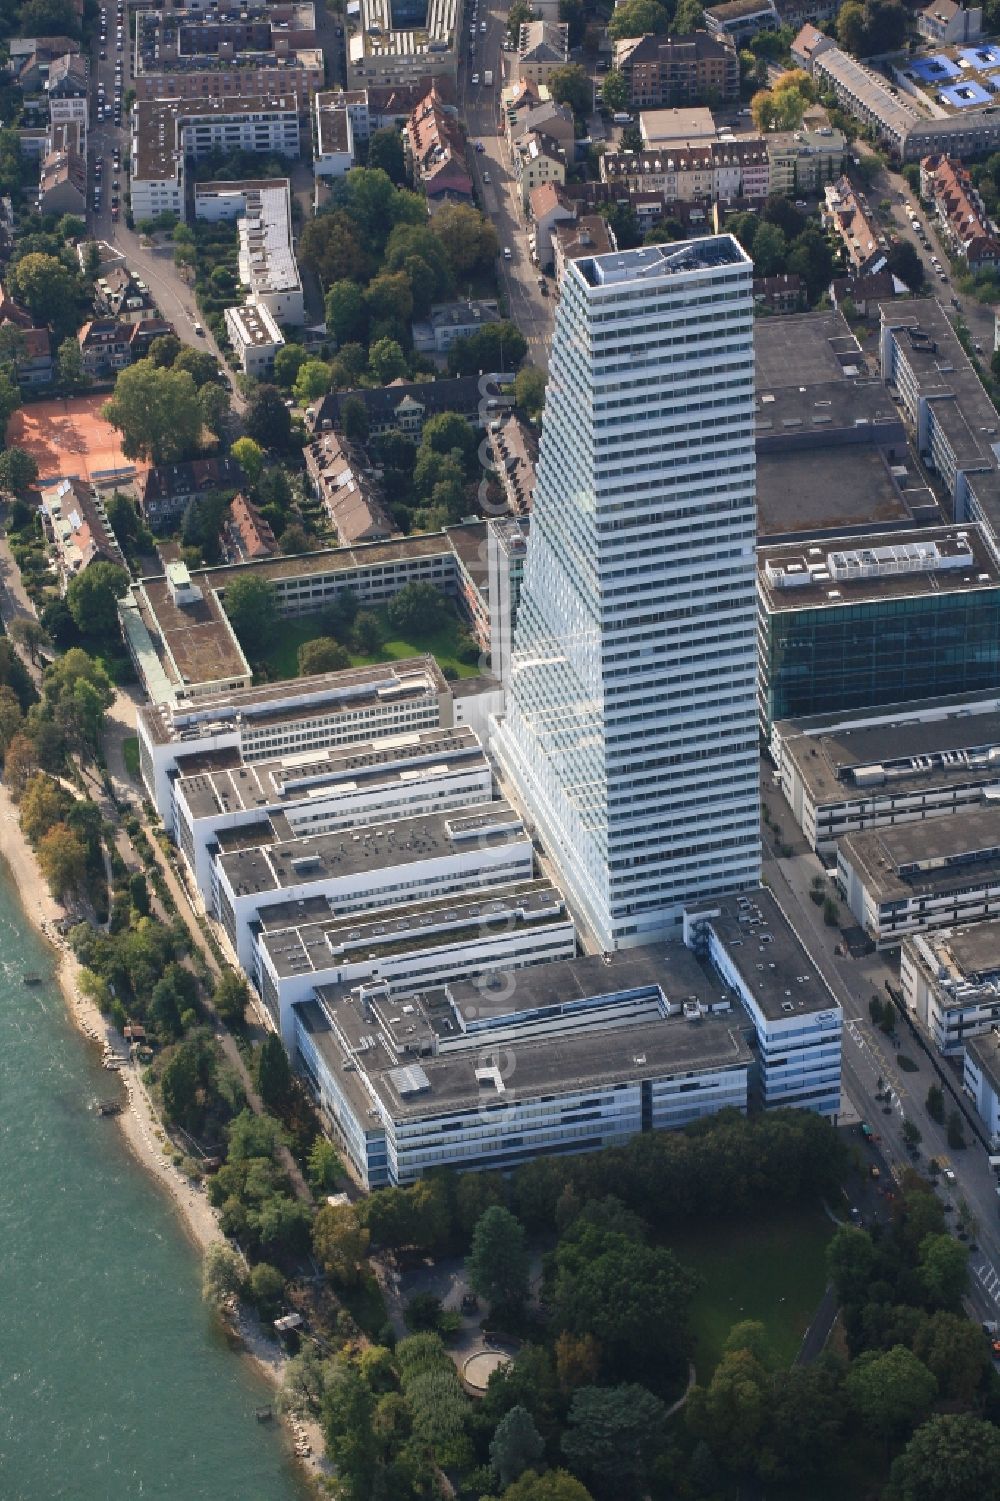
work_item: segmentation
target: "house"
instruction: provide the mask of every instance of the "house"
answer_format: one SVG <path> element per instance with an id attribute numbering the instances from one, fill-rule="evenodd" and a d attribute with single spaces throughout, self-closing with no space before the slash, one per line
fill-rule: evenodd
<path id="1" fill-rule="evenodd" d="M 240 464 L 229 456 L 196 460 L 178 464 L 155 466 L 136 477 L 134 488 L 141 513 L 150 526 L 156 527 L 179 518 L 190 502 L 204 495 L 220 491 L 240 489 L 246 481 Z"/>
<path id="2" fill-rule="evenodd" d="M 153 300 L 145 284 L 123 264 L 111 268 L 97 280 L 95 294 L 95 306 L 99 312 L 122 318 L 135 314 L 139 314 L 153 305 Z"/>
<path id="3" fill-rule="evenodd" d="M 316 495 L 322 504 L 342 546 L 386 540 L 395 533 L 371 473 L 340 434 L 329 431 L 320 434 L 305 450 L 306 470 Z"/>
<path id="4" fill-rule="evenodd" d="M 921 162 L 920 176 L 921 196 L 932 203 L 941 228 L 953 251 L 964 258 L 972 271 L 1000 264 L 1000 242 L 979 195 L 962 163 L 946 156 L 929 156 Z"/>
<path id="5" fill-rule="evenodd" d="M 773 0 L 723 0 L 723 3 L 710 6 L 703 11 L 706 29 L 715 36 L 732 38 L 738 46 L 743 46 L 759 32 L 778 30 L 782 24 Z"/>
<path id="6" fill-rule="evenodd" d="M 558 184 L 554 182 L 548 182 L 535 187 L 529 195 L 529 208 L 533 226 L 533 247 L 538 266 L 546 271 L 553 265 L 553 230 L 558 223 L 572 223 L 576 216 L 576 206 L 565 199 Z"/>
<path id="7" fill-rule="evenodd" d="M 132 325 L 109 319 L 95 319 L 83 325 L 77 336 L 80 349 L 83 370 L 90 377 L 105 376 L 124 368 L 132 363 L 131 345 Z"/>
<path id="8" fill-rule="evenodd" d="M 882 270 L 886 263 L 887 253 L 885 237 L 878 228 L 863 196 L 856 189 L 845 175 L 835 183 L 828 184 L 825 191 L 825 206 L 822 212 L 823 222 L 836 233 L 847 255 L 853 274 L 865 275 Z"/>
<path id="9" fill-rule="evenodd" d="M 567 262 L 611 252 L 618 248 L 608 222 L 599 214 L 580 216 L 576 221 L 569 223 L 556 223 L 553 232 L 554 265 L 557 287 L 560 282 Z"/>
<path id="10" fill-rule="evenodd" d="M 567 64 L 569 60 L 569 28 L 567 23 L 553 23 L 542 20 L 533 20 L 520 25 L 517 55 L 515 64 L 518 79 L 536 84 L 546 83 L 554 70 Z"/>
<path id="11" fill-rule="evenodd" d="M 224 527 L 224 540 L 238 553 L 240 561 L 251 561 L 272 556 L 277 550 L 277 544 L 272 528 L 252 501 L 242 492 L 235 496 L 227 512 Z"/>
<path id="12" fill-rule="evenodd" d="M 16 358 L 15 365 L 16 375 L 19 386 L 34 387 L 50 383 L 53 377 L 53 361 L 51 349 L 51 337 L 48 328 L 29 328 L 22 331 L 23 345 Z"/>
<path id="13" fill-rule="evenodd" d="M 527 212 L 532 190 L 543 183 L 566 184 L 566 159 L 562 148 L 553 139 L 538 132 L 530 132 L 516 142 L 513 150 L 512 161 L 515 178 L 518 184 L 523 208 Z"/>
<path id="14" fill-rule="evenodd" d="M 414 185 L 422 188 L 429 200 L 457 199 L 471 201 L 473 189 L 465 153 L 465 141 L 461 125 L 454 108 L 445 104 L 436 84 L 430 88 L 411 112 L 403 129 L 405 151 Z"/>
<path id="15" fill-rule="evenodd" d="M 575 123 L 572 111 L 567 105 L 546 99 L 522 108 L 513 116 L 508 115 L 506 130 L 512 151 L 518 141 L 533 133 L 543 134 L 560 145 L 571 160 L 573 154 L 575 138 Z"/>
<path id="16" fill-rule="evenodd" d="M 413 346 L 417 353 L 444 354 L 457 339 L 469 336 L 479 331 L 483 326 L 500 320 L 499 304 L 494 300 L 487 299 L 471 300 L 432 305 L 426 319 L 412 323 Z"/>
<path id="17" fill-rule="evenodd" d="M 740 67 L 736 48 L 728 38 L 712 36 L 706 31 L 697 31 L 688 36 L 676 38 L 647 35 L 616 41 L 614 56 L 615 68 L 623 73 L 629 86 L 631 105 L 640 108 L 706 103 L 717 98 L 724 103 L 740 98 Z"/>
<path id="18" fill-rule="evenodd" d="M 538 444 L 536 434 L 512 412 L 503 417 L 491 420 L 489 427 L 489 444 L 492 463 L 503 488 L 510 511 L 515 515 L 527 515 L 532 507 L 535 484 L 535 469 L 538 453 Z"/>
<path id="19" fill-rule="evenodd" d="M 863 276 L 835 278 L 829 289 L 831 304 L 838 309 L 848 300 L 862 317 L 877 317 L 879 305 L 891 301 L 902 290 L 908 290 L 889 271 L 885 270 L 876 273 Z"/>
<path id="20" fill-rule="evenodd" d="M 89 485 L 75 478 L 64 478 L 41 489 L 41 508 L 44 525 L 51 540 L 62 593 L 66 592 L 70 581 L 93 562 L 101 560 L 123 565 L 123 557 L 101 502 Z"/>
<path id="21" fill-rule="evenodd" d="M 379 437 L 389 432 L 400 432 L 419 443 L 424 421 L 442 412 L 454 412 L 464 416 L 475 425 L 483 426 L 479 409 L 483 403 L 477 376 L 421 382 L 397 381 L 383 388 L 360 388 L 355 390 L 329 393 L 317 403 L 312 418 L 307 420 L 314 433 L 340 428 L 343 404 L 351 399 L 365 408 L 369 438 Z"/>
<path id="22" fill-rule="evenodd" d="M 790 53 L 793 65 L 811 73 L 813 63 L 825 52 L 836 47 L 835 41 L 810 21 L 802 26 L 791 46 Z"/>
<path id="23" fill-rule="evenodd" d="M 78 54 L 68 53 L 53 60 L 49 66 L 45 89 L 48 100 L 50 124 L 54 126 L 72 122 L 78 123 L 85 136 L 88 124 L 88 65 L 86 59 Z"/>
<path id="24" fill-rule="evenodd" d="M 48 153 L 43 159 L 40 172 L 37 203 L 40 214 L 60 215 L 69 214 L 82 216 L 86 214 L 87 170 L 86 157 L 71 148 Z"/>
<path id="25" fill-rule="evenodd" d="M 931 0 L 930 4 L 920 14 L 917 21 L 918 30 L 922 36 L 940 45 L 966 44 L 978 40 L 982 32 L 982 7 L 966 7 L 955 0 Z"/>
<path id="26" fill-rule="evenodd" d="M 148 356 L 151 344 L 158 338 L 176 333 L 174 327 L 169 321 L 155 317 L 141 318 L 124 326 L 130 328 L 129 339 L 129 349 L 131 364 Z"/>
<path id="27" fill-rule="evenodd" d="M 777 313 L 791 313 L 803 310 L 807 303 L 806 290 L 800 276 L 786 273 L 764 277 L 755 277 L 753 281 L 753 295 L 755 306 Z"/>

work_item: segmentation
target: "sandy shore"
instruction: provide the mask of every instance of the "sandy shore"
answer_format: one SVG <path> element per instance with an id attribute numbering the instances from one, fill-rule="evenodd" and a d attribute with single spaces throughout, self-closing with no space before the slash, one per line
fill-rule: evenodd
<path id="1" fill-rule="evenodd" d="M 56 977 L 73 1022 L 82 1033 L 108 1054 L 127 1060 L 128 1048 L 124 1038 L 79 987 L 81 966 L 58 930 L 68 911 L 50 895 L 31 848 L 20 829 L 16 807 L 6 786 L 0 781 L 0 856 L 10 868 L 24 914 L 55 952 Z M 127 1096 L 127 1105 L 114 1120 L 134 1156 L 168 1194 L 190 1239 L 202 1254 L 212 1242 L 223 1239 L 217 1217 L 202 1186 L 193 1184 L 172 1162 L 173 1149 L 156 1114 L 137 1064 L 126 1060 L 117 1071 Z M 287 1361 L 280 1347 L 269 1337 L 251 1310 L 234 1310 L 229 1322 L 245 1351 L 268 1381 L 279 1388 Z M 321 1435 L 316 1425 L 288 1420 L 287 1425 L 302 1463 L 313 1476 L 323 1472 Z M 109 1071 L 109 1096 L 114 1094 Z"/>

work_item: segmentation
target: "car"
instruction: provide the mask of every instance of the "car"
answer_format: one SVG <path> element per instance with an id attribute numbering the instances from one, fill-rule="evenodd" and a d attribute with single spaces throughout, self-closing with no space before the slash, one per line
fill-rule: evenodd
<path id="1" fill-rule="evenodd" d="M 870 1177 L 874 1180 L 878 1180 L 881 1175 L 879 1167 L 873 1163 L 870 1168 Z"/>
<path id="2" fill-rule="evenodd" d="M 957 1181 L 955 1171 L 950 1167 L 944 1167 L 942 1171 L 944 1179 L 950 1183 L 954 1183 Z"/>
<path id="3" fill-rule="evenodd" d="M 112 187 L 113 191 L 118 191 L 120 187 L 120 183 L 119 179 L 115 178 L 112 182 Z"/>
<path id="4" fill-rule="evenodd" d="M 983 350 L 983 346 L 978 342 L 974 342 L 974 349 L 977 354 L 982 355 L 984 351 Z"/>
<path id="5" fill-rule="evenodd" d="M 475 145 L 475 149 L 477 153 L 481 154 L 485 153 L 485 144 L 481 141 L 476 141 Z"/>
<path id="6" fill-rule="evenodd" d="M 947 282 L 947 275 L 943 270 L 939 269 L 937 272 L 938 279 L 943 283 Z"/>
<path id="7" fill-rule="evenodd" d="M 872 1129 L 868 1123 L 864 1121 L 860 1121 L 859 1130 L 864 1139 L 869 1141 L 872 1139 L 873 1133 Z"/>
<path id="8" fill-rule="evenodd" d="M 471 76 L 471 83 L 474 85 L 479 85 L 480 81 L 480 77 L 478 72 L 474 72 Z"/>
<path id="9" fill-rule="evenodd" d="M 117 42 L 117 49 L 120 53 L 123 49 L 122 41 L 119 39 Z"/>
<path id="10" fill-rule="evenodd" d="M 203 338 L 205 335 L 205 330 L 199 321 L 193 321 L 193 329 L 196 335 Z"/>
<path id="11" fill-rule="evenodd" d="M 117 220 L 119 217 L 119 209 L 117 206 L 113 206 L 111 210 L 111 214 L 112 220 Z"/>
<path id="12" fill-rule="evenodd" d="M 100 60 L 107 60 L 107 53 L 105 49 L 102 49 L 99 54 Z"/>
<path id="13" fill-rule="evenodd" d="M 503 247 L 503 258 L 508 262 L 512 260 L 512 252 L 510 247 Z"/>
<path id="14" fill-rule="evenodd" d="M 961 304 L 959 299 L 956 295 L 952 295 L 950 300 L 953 307 L 957 309 L 961 309 Z"/>
<path id="15" fill-rule="evenodd" d="M 480 34 L 485 35 L 487 30 L 487 26 L 485 22 L 480 22 Z"/>
<path id="16" fill-rule="evenodd" d="M 484 171 L 482 176 L 483 184 L 489 184 L 491 180 L 490 175 L 488 171 Z"/>

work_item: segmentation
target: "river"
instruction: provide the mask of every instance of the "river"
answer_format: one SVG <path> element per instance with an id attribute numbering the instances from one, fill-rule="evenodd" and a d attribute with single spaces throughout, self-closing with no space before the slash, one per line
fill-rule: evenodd
<path id="1" fill-rule="evenodd" d="M 23 917 L 6 866 L 0 860 L 0 1496 L 11 1501 L 302 1501 L 306 1493 L 276 1427 L 256 1423 L 254 1409 L 273 1402 L 273 1392 L 245 1359 L 232 1352 L 200 1299 L 200 1262 L 165 1199 L 130 1156 L 113 1121 L 99 1119 L 87 1106 L 116 1087 L 66 1015 L 49 950 Z M 43 975 L 43 984 L 25 986 L 24 973 Z"/>

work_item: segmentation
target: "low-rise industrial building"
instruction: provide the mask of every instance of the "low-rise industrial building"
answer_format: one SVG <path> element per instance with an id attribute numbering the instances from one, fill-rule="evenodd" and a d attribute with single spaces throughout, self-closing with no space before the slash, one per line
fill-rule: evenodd
<path id="1" fill-rule="evenodd" d="M 960 1056 L 970 1038 L 992 1030 L 1000 1023 L 1000 921 L 985 921 L 966 928 L 944 929 L 902 940 L 900 980 L 905 1006 L 940 1052 L 947 1056 Z"/>
<path id="2" fill-rule="evenodd" d="M 907 936 L 934 928 L 958 926 L 1000 915 L 1000 807 L 992 804 L 960 810 L 950 817 L 847 835 L 838 847 L 837 882 L 853 914 L 877 947 L 894 946 Z"/>

